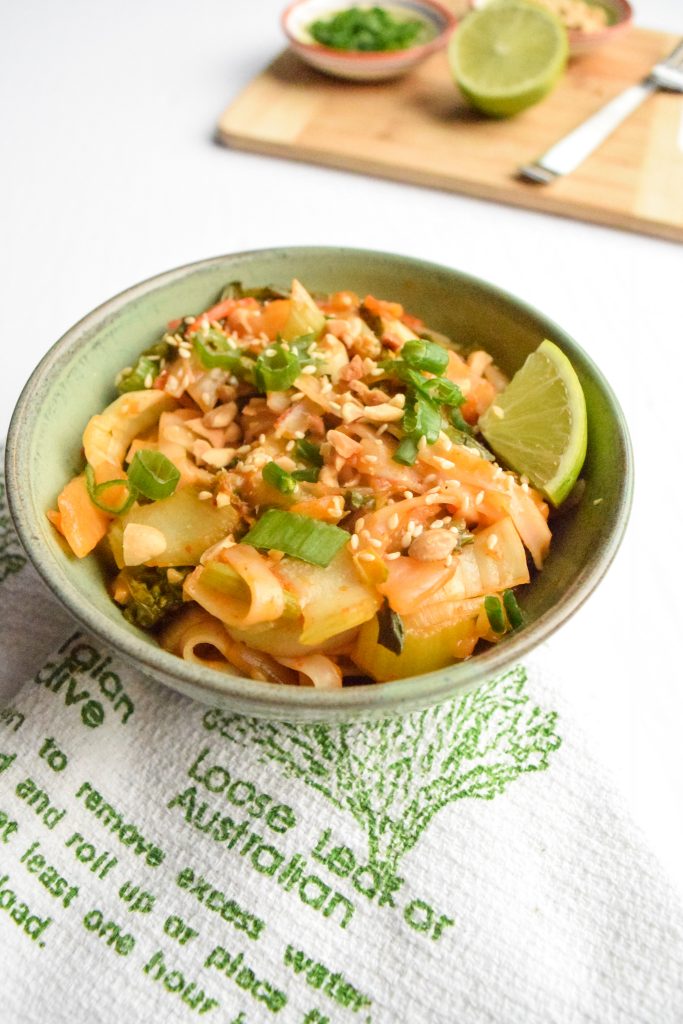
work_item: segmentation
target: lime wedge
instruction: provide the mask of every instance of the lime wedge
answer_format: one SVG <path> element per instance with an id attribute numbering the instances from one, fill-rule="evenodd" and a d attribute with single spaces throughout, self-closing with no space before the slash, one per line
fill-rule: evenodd
<path id="1" fill-rule="evenodd" d="M 587 420 L 585 399 L 580 382 L 567 356 L 552 342 L 544 340 L 535 352 L 531 354 L 506 387 L 480 419 L 479 424 L 482 434 L 496 455 L 519 474 L 523 475 L 556 506 L 560 505 L 574 486 L 585 459 L 587 440 Z"/>
<path id="2" fill-rule="evenodd" d="M 527 0 L 496 0 L 467 16 L 453 35 L 449 48 L 449 60 L 452 73 L 463 94 L 476 107 L 487 114 L 498 117 L 513 115 L 536 103 L 549 93 L 563 72 L 568 54 L 567 32 L 559 19 L 553 13 Z"/>

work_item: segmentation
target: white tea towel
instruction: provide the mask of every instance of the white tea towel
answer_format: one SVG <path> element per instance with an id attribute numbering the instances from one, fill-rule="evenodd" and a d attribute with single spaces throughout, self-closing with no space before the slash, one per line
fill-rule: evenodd
<path id="1" fill-rule="evenodd" d="M 4 510 L 0 509 L 0 587 L 3 670 L 0 693 L 14 691 L 0 715 L 0 1019 L 5 1024 L 188 1022 L 201 1017 L 222 1024 L 351 1024 L 551 1024 L 683 1021 L 683 912 L 667 882 L 582 739 L 541 654 L 457 702 L 381 723 L 301 726 L 256 721 L 192 702 L 140 675 L 98 640 L 82 633 L 44 590 L 23 557 Z"/>

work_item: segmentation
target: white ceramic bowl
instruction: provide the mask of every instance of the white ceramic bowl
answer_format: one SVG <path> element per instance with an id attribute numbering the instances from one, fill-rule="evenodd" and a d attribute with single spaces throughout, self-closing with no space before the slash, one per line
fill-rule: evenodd
<path id="1" fill-rule="evenodd" d="M 633 17 L 633 10 L 628 0 L 589 0 L 593 5 L 602 7 L 607 11 L 610 22 L 604 29 L 589 32 L 572 29 L 567 30 L 570 55 L 574 57 L 592 53 L 621 34 L 631 26 Z M 471 8 L 478 9 L 486 5 L 491 0 L 469 0 Z"/>
<path id="2" fill-rule="evenodd" d="M 318 19 L 329 17 L 352 6 L 367 6 L 360 0 L 355 3 L 342 0 L 297 0 L 285 10 L 282 16 L 282 26 L 293 50 L 304 61 L 318 70 L 330 75 L 356 81 L 378 81 L 394 78 L 405 74 L 433 53 L 446 45 L 456 23 L 452 14 L 436 0 L 391 0 L 385 4 L 380 1 L 375 5 L 422 19 L 432 28 L 434 35 L 425 43 L 400 50 L 382 52 L 336 50 L 316 43 L 309 31 L 309 26 Z"/>

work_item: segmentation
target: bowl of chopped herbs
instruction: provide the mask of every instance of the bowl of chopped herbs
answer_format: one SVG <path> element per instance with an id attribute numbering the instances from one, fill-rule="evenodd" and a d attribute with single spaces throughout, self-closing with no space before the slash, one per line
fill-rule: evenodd
<path id="1" fill-rule="evenodd" d="M 297 0 L 283 13 L 282 24 L 294 52 L 312 67 L 329 75 L 357 81 L 376 81 L 393 78 L 405 74 L 437 50 L 445 46 L 455 25 L 455 20 L 447 9 L 433 0 L 394 0 L 390 3 L 369 5 L 349 4 L 340 6 L 338 0 Z"/>

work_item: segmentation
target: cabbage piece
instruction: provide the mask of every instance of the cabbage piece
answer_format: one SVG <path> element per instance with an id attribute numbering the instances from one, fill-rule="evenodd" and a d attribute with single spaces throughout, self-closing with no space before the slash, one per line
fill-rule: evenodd
<path id="1" fill-rule="evenodd" d="M 161 554 L 149 560 L 146 564 L 154 566 L 181 566 L 198 565 L 203 552 L 235 530 L 239 521 L 239 514 L 229 505 L 218 509 L 211 500 L 199 500 L 199 488 L 187 487 L 175 492 L 171 497 L 145 505 L 136 505 L 125 515 L 116 520 L 109 531 L 109 540 L 114 557 L 119 568 L 123 568 L 123 531 L 129 523 L 151 526 L 159 530 L 167 540 L 166 548 Z"/>

